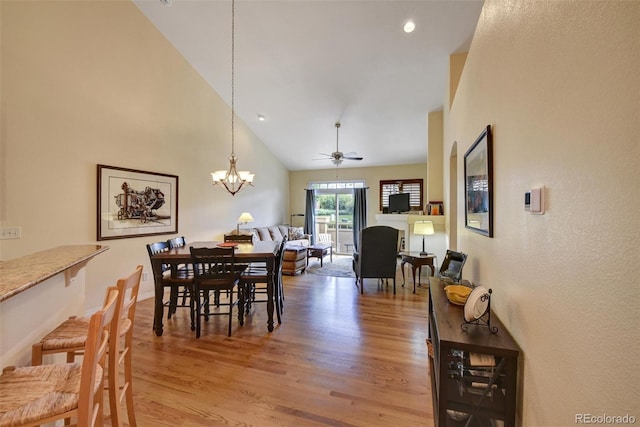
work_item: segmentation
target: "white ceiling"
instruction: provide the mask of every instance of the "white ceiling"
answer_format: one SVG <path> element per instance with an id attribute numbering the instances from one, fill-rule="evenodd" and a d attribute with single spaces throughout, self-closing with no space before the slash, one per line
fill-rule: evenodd
<path id="1" fill-rule="evenodd" d="M 363 161 L 345 160 L 341 167 L 358 167 L 427 162 L 427 112 L 442 109 L 446 91 L 449 54 L 468 50 L 482 6 L 482 1 L 442 0 L 237 0 L 235 7 L 235 112 L 283 163 L 290 170 L 323 169 L 333 167 L 330 160 L 318 160 L 319 154 L 335 152 L 336 136 L 335 122 L 340 121 L 340 151 L 357 153 L 364 157 Z M 159 0 L 134 0 L 135 4 L 230 105 L 231 97 L 231 0 L 172 0 L 168 7 Z M 412 34 L 404 33 L 402 27 L 409 18 L 415 22 L 416 28 Z M 257 115 L 263 115 L 267 120 L 259 121 Z"/>

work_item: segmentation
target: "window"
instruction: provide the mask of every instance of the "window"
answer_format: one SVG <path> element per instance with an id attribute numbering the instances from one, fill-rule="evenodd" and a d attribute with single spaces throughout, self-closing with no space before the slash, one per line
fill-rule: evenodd
<path id="1" fill-rule="evenodd" d="M 363 188 L 365 185 L 364 181 L 342 181 L 338 182 L 334 181 L 328 182 L 311 182 L 307 188 L 317 190 L 315 194 L 322 194 L 322 190 L 329 190 L 328 193 L 332 193 L 331 189 L 332 190 L 341 190 L 357 188 Z"/>
<path id="2" fill-rule="evenodd" d="M 423 202 L 423 179 L 405 179 L 403 180 L 380 180 L 380 212 L 384 211 L 384 208 L 388 208 L 389 204 L 389 194 L 406 193 L 410 193 L 410 209 L 413 211 L 417 211 L 422 210 Z"/>

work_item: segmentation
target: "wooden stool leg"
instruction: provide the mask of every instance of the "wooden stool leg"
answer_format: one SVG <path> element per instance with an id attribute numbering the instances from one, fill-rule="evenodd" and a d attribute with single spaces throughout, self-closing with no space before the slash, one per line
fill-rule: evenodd
<path id="1" fill-rule="evenodd" d="M 107 375 L 110 417 L 111 425 L 113 426 L 122 427 L 122 424 L 120 412 L 120 404 L 119 393 L 120 389 L 119 372 L 119 346 L 111 344 L 112 339 L 118 341 L 119 337 L 109 338 L 110 344 L 108 355 L 108 371 Z"/>
<path id="2" fill-rule="evenodd" d="M 131 349 L 131 343 L 127 347 L 127 352 L 125 355 L 124 365 L 125 385 L 125 393 L 127 413 L 129 423 L 129 427 L 136 427 L 137 425 L 135 417 L 132 384 L 132 372 Z"/>
<path id="3" fill-rule="evenodd" d="M 35 343 L 37 344 L 33 344 L 32 349 L 32 363 L 31 361 L 32 366 L 37 366 L 42 364 L 43 356 L 42 347 L 42 343 Z"/>

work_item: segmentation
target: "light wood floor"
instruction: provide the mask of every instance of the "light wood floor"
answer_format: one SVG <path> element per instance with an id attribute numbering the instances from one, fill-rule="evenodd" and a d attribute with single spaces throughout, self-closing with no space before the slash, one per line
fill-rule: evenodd
<path id="1" fill-rule="evenodd" d="M 427 290 L 421 287 L 414 296 L 411 286 L 401 287 L 401 276 L 397 281 L 397 295 L 393 295 L 391 284 L 379 287 L 376 279 L 365 279 L 365 294 L 361 296 L 352 279 L 328 277 L 305 273 L 294 277 L 284 276 L 285 308 L 283 322 L 270 333 L 266 329 L 266 304 L 257 304 L 242 328 L 235 317 L 231 337 L 226 336 L 227 318 L 223 316 L 214 317 L 203 326 L 202 337 L 197 340 L 190 329 L 187 309 L 179 309 L 176 317 L 164 321 L 164 335 L 157 338 L 152 331 L 153 299 L 138 302 L 133 353 L 135 410 L 139 426 L 204 426 L 223 425 L 246 426 L 433 426 L 433 419 L 426 344 L 427 326 Z"/>

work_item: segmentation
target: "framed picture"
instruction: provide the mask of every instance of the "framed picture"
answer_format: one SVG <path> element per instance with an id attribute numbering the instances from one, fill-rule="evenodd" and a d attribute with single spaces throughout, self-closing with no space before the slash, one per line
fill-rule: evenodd
<path id="1" fill-rule="evenodd" d="M 493 193 L 492 158 L 492 138 L 490 124 L 483 131 L 464 155 L 465 199 L 465 228 L 489 237 L 493 237 Z"/>
<path id="2" fill-rule="evenodd" d="M 106 240 L 166 234 L 174 234 L 178 232 L 178 176 L 110 166 L 99 164 L 97 170 L 97 240 Z"/>

